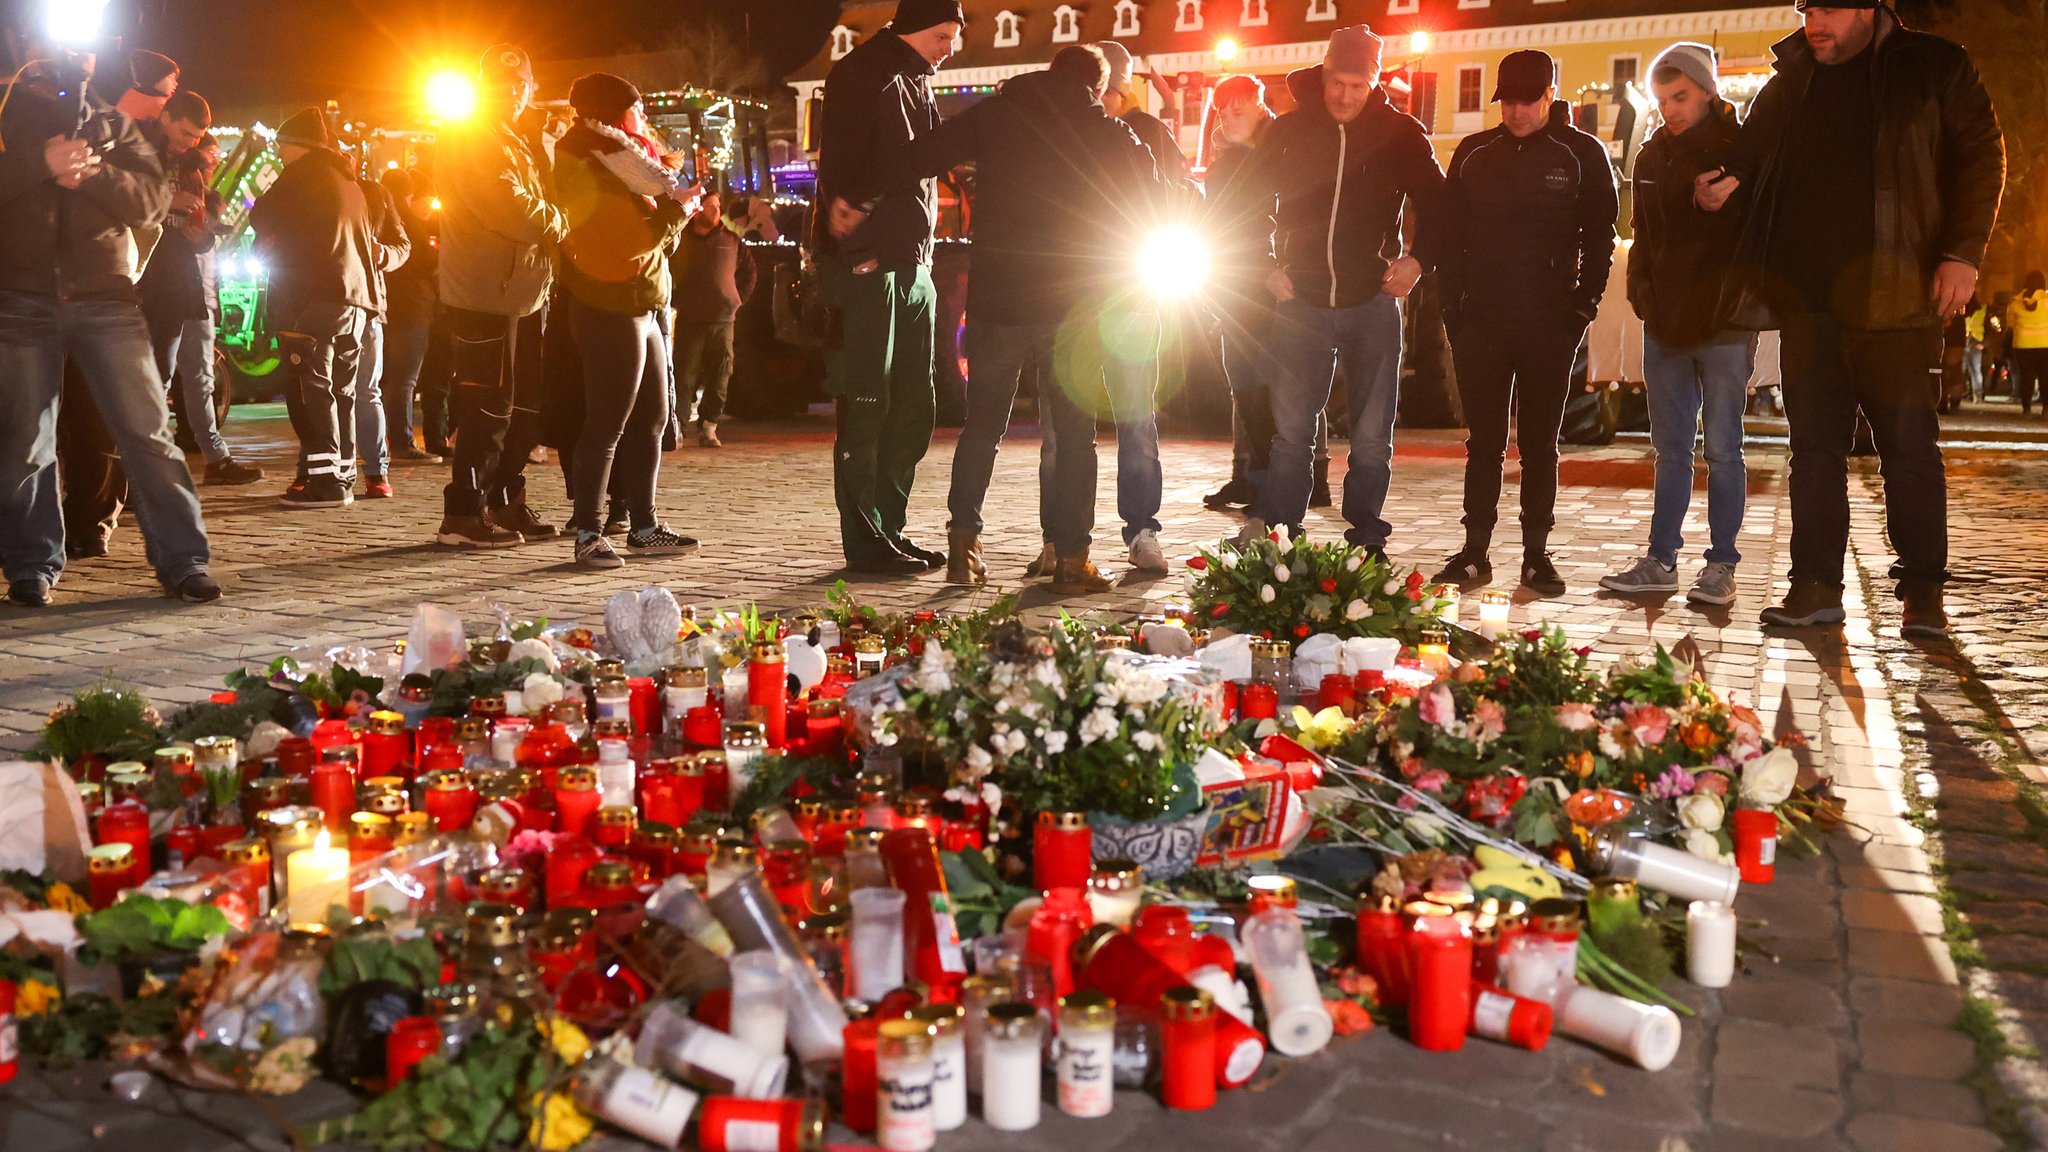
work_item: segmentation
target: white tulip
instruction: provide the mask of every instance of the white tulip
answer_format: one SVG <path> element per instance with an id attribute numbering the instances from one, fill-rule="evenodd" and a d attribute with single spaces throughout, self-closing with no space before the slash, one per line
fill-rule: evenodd
<path id="1" fill-rule="evenodd" d="M 1275 590 L 1269 583 L 1261 586 L 1259 594 L 1261 602 L 1268 604 L 1274 602 L 1276 595 Z"/>
<path id="2" fill-rule="evenodd" d="M 1346 606 L 1344 615 L 1347 620 L 1355 621 L 1365 618 L 1371 610 L 1362 599 L 1353 599 Z"/>
<path id="3" fill-rule="evenodd" d="M 1291 579 L 1291 571 L 1288 566 L 1283 563 L 1281 564 L 1276 564 L 1273 570 L 1273 574 L 1275 579 L 1283 583 Z"/>

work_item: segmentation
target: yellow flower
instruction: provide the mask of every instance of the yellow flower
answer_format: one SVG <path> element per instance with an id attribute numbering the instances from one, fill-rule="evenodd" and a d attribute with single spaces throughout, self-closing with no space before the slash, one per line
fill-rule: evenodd
<path id="1" fill-rule="evenodd" d="M 61 993 L 55 985 L 38 979 L 29 979 L 18 986 L 15 1011 L 18 1016 L 24 1018 L 39 1016 L 53 1008 L 61 998 Z"/>
<path id="2" fill-rule="evenodd" d="M 1296 705 L 1291 716 L 1297 742 L 1308 749 L 1317 751 L 1334 746 L 1348 736 L 1355 726 L 1355 721 L 1347 717 L 1337 707 L 1328 707 L 1312 715 L 1302 706 Z"/>
<path id="3" fill-rule="evenodd" d="M 59 911 L 75 915 L 88 914 L 93 910 L 89 902 L 81 897 L 69 886 L 61 882 L 50 884 L 45 893 L 45 904 L 50 910 Z"/>
<path id="4" fill-rule="evenodd" d="M 588 1053 L 591 1046 L 587 1036 L 577 1025 L 564 1017 L 550 1016 L 539 1025 L 557 1054 L 565 1063 L 573 1065 L 582 1061 Z"/>
<path id="5" fill-rule="evenodd" d="M 528 1142 L 533 1146 L 552 1152 L 574 1147 L 589 1137 L 594 1129 L 593 1121 L 575 1105 L 569 1096 L 563 1093 L 537 1093 L 533 1099 L 534 1118 L 529 1127 Z"/>

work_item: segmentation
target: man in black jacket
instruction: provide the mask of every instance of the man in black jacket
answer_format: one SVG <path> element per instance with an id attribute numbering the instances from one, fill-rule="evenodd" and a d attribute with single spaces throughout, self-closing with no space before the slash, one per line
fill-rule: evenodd
<path id="1" fill-rule="evenodd" d="M 958 0 L 900 0 L 893 22 L 835 63 L 827 79 L 817 196 L 824 209 L 815 250 L 835 328 L 828 352 L 828 383 L 839 398 L 834 483 L 848 568 L 871 575 L 910 575 L 945 566 L 944 554 L 915 545 L 903 534 L 917 465 L 927 451 L 936 418 L 933 361 L 936 294 L 930 272 L 936 209 L 935 183 L 890 160 L 941 123 L 929 78 L 953 51 L 966 19 Z"/>
<path id="2" fill-rule="evenodd" d="M 1158 186 L 1153 157 L 1128 126 L 1107 114 L 1100 102 L 1109 70 L 1098 48 L 1070 45 L 1056 54 L 1048 70 L 1020 75 L 915 146 L 913 163 L 919 172 L 940 172 L 970 160 L 976 163 L 976 203 L 967 311 L 966 347 L 969 364 L 966 418 L 954 459 L 949 496 L 949 584 L 981 584 L 987 579 L 981 556 L 982 508 L 1000 442 L 1007 430 L 1021 371 L 1034 361 L 1047 366 L 1037 403 L 1054 450 L 1041 489 L 1041 520 L 1055 555 L 1053 586 L 1061 595 L 1104 590 L 1110 583 L 1089 560 L 1097 480 L 1093 396 L 1109 373 L 1149 372 L 1149 364 L 1126 364 L 1104 346 L 1096 323 L 1106 303 L 1121 290 L 1149 193 Z"/>
<path id="3" fill-rule="evenodd" d="M 364 193 L 347 160 L 338 153 L 321 110 L 309 107 L 289 117 L 280 128 L 275 142 L 286 169 L 250 210 L 255 252 L 268 269 L 264 324 L 278 339 L 286 373 L 288 407 L 300 444 L 297 481 L 279 499 L 291 508 L 330 508 L 352 503 L 356 466 L 355 379 L 368 321 L 383 306 L 376 237 Z"/>
<path id="4" fill-rule="evenodd" d="M 1791 627 L 1843 621 L 1841 590 L 1849 527 L 1846 462 L 1859 409 L 1870 423 L 1885 482 L 1887 532 L 1900 560 L 1895 568 L 1907 634 L 1946 635 L 1941 586 L 1947 575 L 1945 473 L 1937 442 L 1942 363 L 1941 324 L 1970 300 L 2004 185 L 2002 136 L 1988 95 L 1963 47 L 1907 28 L 1878 0 L 1801 1 L 1803 29 L 1775 45 L 1775 73 L 1753 102 L 1735 160 L 1725 173 L 1702 173 L 1695 192 L 1702 208 L 1719 211 L 1739 191 L 1748 207 L 1723 307 L 1740 327 L 1780 327 L 1786 411 L 1791 441 L 1792 584 L 1784 602 L 1763 611 L 1766 624 Z"/>
<path id="5" fill-rule="evenodd" d="M 129 117 L 75 96 L 86 77 L 41 60 L 18 74 L 0 112 L 0 382 L 0 559 L 11 601 L 26 606 L 44 606 L 65 562 L 54 439 L 63 363 L 74 361 L 119 451 L 155 575 L 168 594 L 193 603 L 218 599 L 222 590 L 208 573 L 210 549 L 191 475 L 168 430 L 168 412 L 136 291 L 134 230 L 157 227 L 164 219 L 173 192 L 158 158 Z"/>
<path id="6" fill-rule="evenodd" d="M 1602 578 L 1601 587 L 1627 594 L 1676 592 L 1677 560 L 1694 483 L 1694 445 L 1704 415 L 1710 543 L 1702 570 L 1687 597 L 1692 603 L 1731 604 L 1746 495 L 1743 424 L 1756 335 L 1728 329 L 1718 322 L 1718 297 L 1741 219 L 1739 212 L 1707 213 L 1693 203 L 1693 179 L 1726 163 L 1740 132 L 1733 107 L 1718 97 L 1717 58 L 1708 45 L 1681 41 L 1652 62 L 1649 79 L 1664 123 L 1641 150 L 1635 165 L 1631 247 L 1627 267 L 1628 297 L 1645 326 L 1643 361 L 1655 470 L 1654 502 L 1646 554 L 1621 571 Z"/>
<path id="7" fill-rule="evenodd" d="M 1468 428 L 1464 500 L 1465 545 L 1433 578 L 1471 590 L 1492 580 L 1488 551 L 1497 514 L 1512 405 L 1521 457 L 1522 584 L 1545 596 L 1565 591 L 1547 549 L 1557 486 L 1557 446 L 1574 358 L 1604 294 L 1612 264 L 1618 201 L 1612 164 L 1602 143 L 1571 125 L 1566 104 L 1556 99 L 1554 60 L 1540 51 L 1522 50 L 1503 58 L 1493 98 L 1502 108 L 1502 124 L 1462 140 L 1450 164 L 1441 214 L 1423 219 L 1427 248 L 1440 261 L 1443 311 Z"/>
<path id="8" fill-rule="evenodd" d="M 1427 256 L 1402 252 L 1401 223 L 1405 204 L 1412 203 L 1426 221 L 1444 184 L 1424 127 L 1393 107 L 1380 83 L 1381 40 L 1362 25 L 1333 32 L 1322 65 L 1292 73 L 1287 80 L 1298 106 L 1268 128 L 1248 164 L 1278 192 L 1275 239 L 1276 265 L 1266 284 L 1278 304 L 1274 328 L 1275 354 L 1281 369 L 1271 393 L 1274 427 L 1269 476 L 1240 540 L 1257 539 L 1273 524 L 1299 534 L 1309 505 L 1317 419 L 1329 402 L 1335 369 L 1341 365 L 1349 394 L 1350 455 L 1343 502 L 1349 543 L 1382 551 L 1392 528 L 1381 516 L 1390 483 L 1401 349 L 1400 298 L 1407 296 L 1426 267 Z"/>

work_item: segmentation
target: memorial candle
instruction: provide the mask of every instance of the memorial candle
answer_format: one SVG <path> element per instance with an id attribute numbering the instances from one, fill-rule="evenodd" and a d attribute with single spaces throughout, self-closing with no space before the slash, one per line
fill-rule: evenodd
<path id="1" fill-rule="evenodd" d="M 292 853 L 287 860 L 287 906 L 293 923 L 325 923 L 330 907 L 346 906 L 350 862 L 348 848 L 331 846 L 331 833 L 323 828 L 311 847 Z"/>

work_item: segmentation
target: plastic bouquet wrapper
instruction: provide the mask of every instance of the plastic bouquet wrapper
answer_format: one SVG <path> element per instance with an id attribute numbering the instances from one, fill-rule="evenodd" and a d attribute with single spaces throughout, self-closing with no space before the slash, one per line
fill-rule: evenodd
<path id="1" fill-rule="evenodd" d="M 500 850 L 488 840 L 432 836 L 417 843 L 403 846 L 351 864 L 347 872 L 347 897 L 349 910 L 357 914 L 375 914 L 389 923 L 399 924 L 441 916 L 460 917 L 466 905 L 478 898 L 477 877 L 500 863 Z"/>
<path id="2" fill-rule="evenodd" d="M 298 938 L 276 931 L 259 931 L 242 937 L 229 947 L 182 1046 L 183 1062 L 168 1056 L 160 1070 L 195 1086 L 282 1095 L 297 1091 L 314 1074 L 313 1057 L 326 1032 L 327 1016 L 318 981 L 325 958 L 315 938 Z"/>
<path id="3" fill-rule="evenodd" d="M 1109 653 L 1108 664 L 1123 665 L 1160 678 L 1168 684 L 1170 692 L 1179 699 L 1206 710 L 1219 726 L 1227 722 L 1223 685 L 1225 680 L 1215 668 L 1197 658 L 1150 654 L 1122 650 Z"/>

